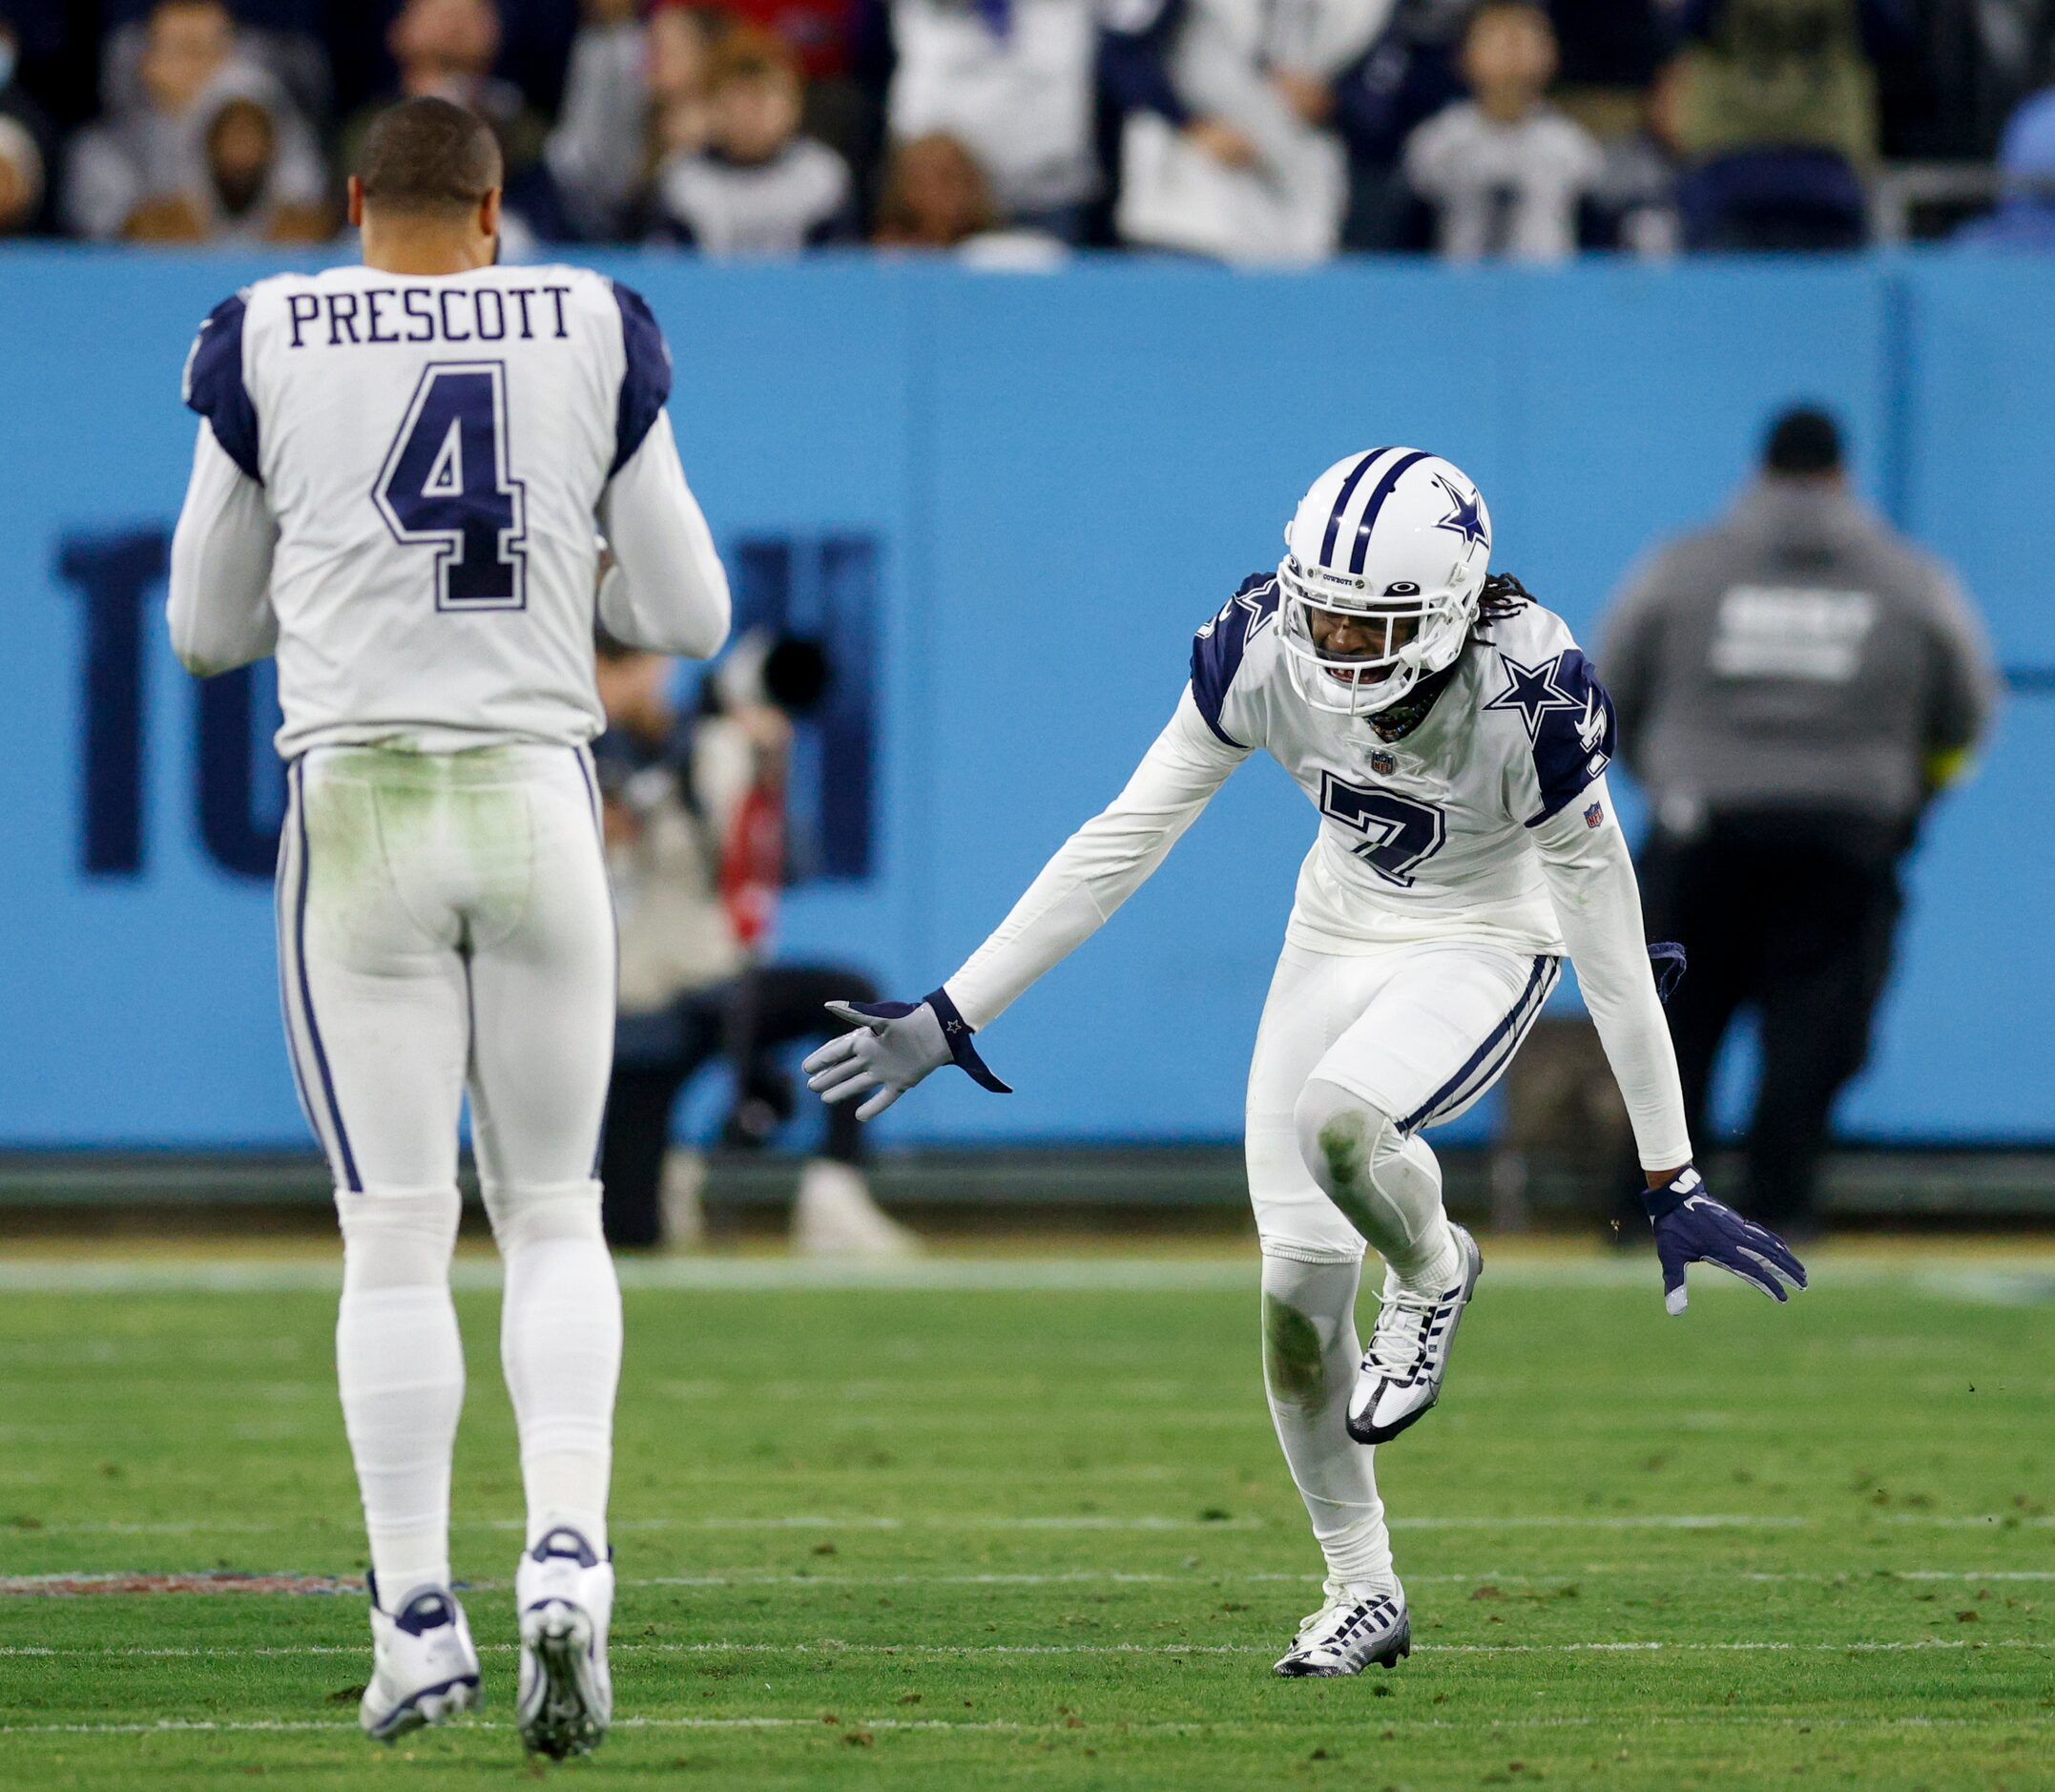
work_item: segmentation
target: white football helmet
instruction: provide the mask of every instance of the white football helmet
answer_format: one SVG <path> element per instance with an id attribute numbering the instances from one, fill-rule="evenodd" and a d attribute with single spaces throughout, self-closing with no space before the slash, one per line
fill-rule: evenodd
<path id="1" fill-rule="evenodd" d="M 1323 471 L 1308 490 L 1286 531 L 1288 553 L 1278 569 L 1282 635 L 1295 685 L 1307 701 L 1323 712 L 1369 716 L 1401 701 L 1420 680 L 1454 663 L 1478 615 L 1492 551 L 1489 513 L 1476 486 L 1453 463 L 1426 452 L 1394 446 L 1350 455 Z"/>

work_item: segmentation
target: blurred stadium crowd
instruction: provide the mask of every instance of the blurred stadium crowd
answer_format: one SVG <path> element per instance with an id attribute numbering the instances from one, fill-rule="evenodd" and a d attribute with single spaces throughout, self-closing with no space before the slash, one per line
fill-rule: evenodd
<path id="1" fill-rule="evenodd" d="M 1033 266 L 1081 244 L 1150 247 L 1239 260 L 1311 261 L 1346 249 L 1549 260 L 1588 247 L 1648 255 L 1723 249 L 1841 249 L 1913 234 L 2055 248 L 2055 0 L 0 0 L 0 232 L 147 243 L 320 243 L 342 226 L 341 183 L 372 109 L 397 95 L 443 94 L 488 117 L 507 151 L 512 251 L 555 241 L 666 243 L 713 255 L 789 255 L 832 242 L 935 249 Z"/>

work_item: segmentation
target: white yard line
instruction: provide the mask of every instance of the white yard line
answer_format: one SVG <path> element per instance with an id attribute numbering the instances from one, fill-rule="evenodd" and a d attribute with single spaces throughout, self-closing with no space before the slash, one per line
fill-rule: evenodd
<path id="1" fill-rule="evenodd" d="M 692 1291 L 882 1290 L 911 1292 L 1255 1292 L 1259 1262 L 1253 1251 L 1241 1259 L 1057 1258 L 1048 1259 L 924 1258 L 903 1263 L 866 1265 L 773 1258 L 685 1257 L 622 1261 L 620 1281 L 628 1288 Z M 340 1287 L 340 1260 L 317 1258 L 242 1261 L 199 1258 L 0 1261 L 0 1293 L 259 1293 L 332 1292 Z M 1909 1286 L 1936 1298 L 1981 1302 L 2045 1302 L 2055 1297 L 2055 1273 L 1973 1264 L 1937 1265 L 1858 1258 L 1842 1261 L 1830 1254 L 1815 1266 L 1815 1283 L 1824 1286 Z M 1494 1286 L 1592 1288 L 1655 1287 L 1653 1261 L 1631 1257 L 1550 1259 L 1514 1256 L 1493 1260 L 1491 1274 Z M 454 1283 L 463 1290 L 498 1288 L 500 1265 L 490 1258 L 464 1257 L 453 1267 Z"/>
<path id="2" fill-rule="evenodd" d="M 706 1656 L 726 1655 L 827 1657 L 851 1656 L 948 1659 L 965 1657 L 985 1657 L 1271 1656 L 1274 1645 L 1154 1643 L 949 1644 L 817 1642 L 780 1643 L 736 1640 L 698 1640 L 675 1642 L 613 1642 L 612 1655 Z M 1794 1643 L 1786 1641 L 1597 1640 L 1552 1643 L 1416 1643 L 1414 1653 L 1471 1655 L 1717 1653 L 1885 1653 L 1941 1651 L 2024 1650 L 2055 1654 L 2055 1638 L 1931 1638 Z M 353 1657 L 365 1654 L 364 1644 L 268 1646 L 0 1646 L 0 1657 L 73 1657 L 147 1659 Z M 510 1641 L 478 1644 L 481 1655 L 509 1655 L 519 1647 Z"/>
<path id="3" fill-rule="evenodd" d="M 1213 1519 L 1168 1515 L 929 1513 L 903 1516 L 858 1514 L 698 1515 L 616 1520 L 614 1532 L 799 1531 L 924 1532 L 1240 1532 L 1268 1528 L 1268 1521 L 1252 1516 Z M 1499 1531 L 1530 1530 L 1599 1531 L 1840 1530 L 1870 1524 L 1915 1529 L 2055 1529 L 2055 1514 L 1892 1512 L 1845 1520 L 1800 1514 L 1549 1514 L 1401 1516 L 1387 1521 L 1394 1530 Z M 302 1531 L 302 1524 L 265 1520 L 183 1518 L 135 1521 L 48 1521 L 15 1538 L 94 1535 L 259 1535 Z M 518 1532 L 525 1528 L 522 1518 L 455 1520 L 453 1531 Z"/>
<path id="4" fill-rule="evenodd" d="M 1014 1573 L 831 1574 L 747 1570 L 621 1578 L 616 1585 L 630 1590 L 779 1588 L 820 1592 L 953 1586 L 999 1589 L 1076 1586 L 1181 1586 L 1198 1591 L 1246 1585 L 1318 1585 L 1318 1573 L 1222 1573 L 1194 1569 L 1180 1573 L 1106 1570 Z M 1559 1588 L 1588 1581 L 1735 1579 L 1755 1583 L 1859 1586 L 1878 1583 L 2040 1583 L 2055 1581 L 2055 1570 L 1871 1570 L 1860 1572 L 1746 1572 L 1736 1574 L 1725 1568 L 1661 1562 L 1581 1564 L 1544 1573 L 1489 1571 L 1406 1575 L 1408 1588 L 1435 1585 Z M 363 1596 L 363 1581 L 347 1575 L 251 1575 L 250 1580 L 297 1578 L 332 1585 L 299 1587 L 250 1585 L 228 1573 L 216 1579 L 207 1572 L 131 1570 L 0 1575 L 0 1595 L 34 1596 L 53 1589 L 158 1579 L 187 1580 L 200 1584 L 161 1591 L 145 1587 L 124 1596 Z M 512 1583 L 492 1578 L 465 1578 L 458 1587 L 466 1594 L 506 1592 Z"/>
<path id="5" fill-rule="evenodd" d="M 766 1715 L 616 1718 L 616 1731 L 809 1731 L 832 1737 L 857 1731 L 892 1733 L 1112 1736 L 1122 1740 L 1134 1737 L 1311 1735 L 1308 1719 L 1300 1715 L 1270 1721 L 1206 1719 L 1150 1722 L 1087 1723 L 1074 1732 L 1056 1721 L 854 1716 L 840 1718 Z M 1547 1714 L 1515 1718 L 1425 1719 L 1387 1713 L 1381 1709 L 1363 1712 L 1352 1725 L 1345 1719 L 1322 1717 L 1317 1723 L 1339 1725 L 1345 1735 L 1373 1723 L 1383 1731 L 1517 1732 L 1623 1727 L 1631 1725 L 1783 1727 L 1797 1730 L 1959 1730 L 1999 1723 L 2045 1728 L 2055 1721 L 2049 1715 L 2022 1713 L 1989 1718 L 1872 1717 L 1714 1711 L 1700 1713 L 1637 1711 L 1628 1717 Z M 0 1723 L 0 1735 L 128 1736 L 194 1734 L 324 1734 L 356 1737 L 359 1725 L 346 1719 L 163 1719 L 147 1722 L 123 1721 Z M 512 1727 L 499 1719 L 466 1719 L 454 1731 L 503 1732 Z"/>

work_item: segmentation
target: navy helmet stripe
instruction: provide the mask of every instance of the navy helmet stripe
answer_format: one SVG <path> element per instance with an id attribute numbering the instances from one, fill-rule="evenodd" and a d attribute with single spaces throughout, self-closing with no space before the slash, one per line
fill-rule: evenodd
<path id="1" fill-rule="evenodd" d="M 1343 515 L 1358 484 L 1373 463 L 1380 456 L 1392 450 L 1388 448 L 1380 448 L 1367 452 L 1349 472 L 1339 490 L 1323 539 L 1320 554 L 1321 564 L 1331 566 Z"/>
<path id="2" fill-rule="evenodd" d="M 1374 489 L 1360 517 L 1348 571 L 1359 575 L 1363 572 L 1372 530 L 1379 514 L 1401 476 L 1414 465 L 1429 457 L 1426 451 L 1415 450 L 1399 459 L 1388 468 Z"/>

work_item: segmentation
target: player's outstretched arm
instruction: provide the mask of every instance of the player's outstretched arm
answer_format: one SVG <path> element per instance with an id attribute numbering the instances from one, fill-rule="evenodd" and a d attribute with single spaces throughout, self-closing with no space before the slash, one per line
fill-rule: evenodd
<path id="1" fill-rule="evenodd" d="M 1043 869 L 998 928 L 943 988 L 917 1004 L 829 1004 L 830 1011 L 857 1026 L 807 1057 L 808 1085 L 832 1102 L 866 1095 L 859 1116 L 868 1119 L 944 1063 L 957 1062 L 988 1090 L 1007 1092 L 969 1044 L 972 1032 L 989 1024 L 1031 984 L 1092 934 L 1152 873 L 1248 752 L 1227 745 L 1207 726 L 1189 690 L 1116 801 L 1073 834 Z"/>
<path id="2" fill-rule="evenodd" d="M 602 496 L 597 517 L 622 574 L 602 583 L 599 617 L 611 634 L 627 644 L 646 651 L 705 659 L 716 653 L 727 637 L 731 616 L 730 587 L 706 519 L 686 480 L 667 410 L 659 412 L 635 451 L 612 477 Z"/>
<path id="3" fill-rule="evenodd" d="M 1531 828 L 1551 896 L 1586 1003 L 1628 1107 L 1649 1187 L 1644 1198 L 1655 1234 L 1669 1312 L 1681 1314 L 1687 1303 L 1686 1264 L 1701 1261 L 1748 1281 L 1780 1302 L 1807 1282 L 1803 1267 L 1782 1240 L 1713 1198 L 1692 1163 L 1675 1056 L 1644 938 L 1640 899 L 1631 860 L 1602 776 L 1564 808 Z"/>
<path id="4" fill-rule="evenodd" d="M 173 648 L 188 671 L 204 677 L 268 656 L 277 647 L 277 622 L 268 593 L 278 532 L 261 487 L 220 446 L 210 423 L 203 420 L 198 428 L 192 477 L 174 535 L 170 565 L 168 620 Z"/>

